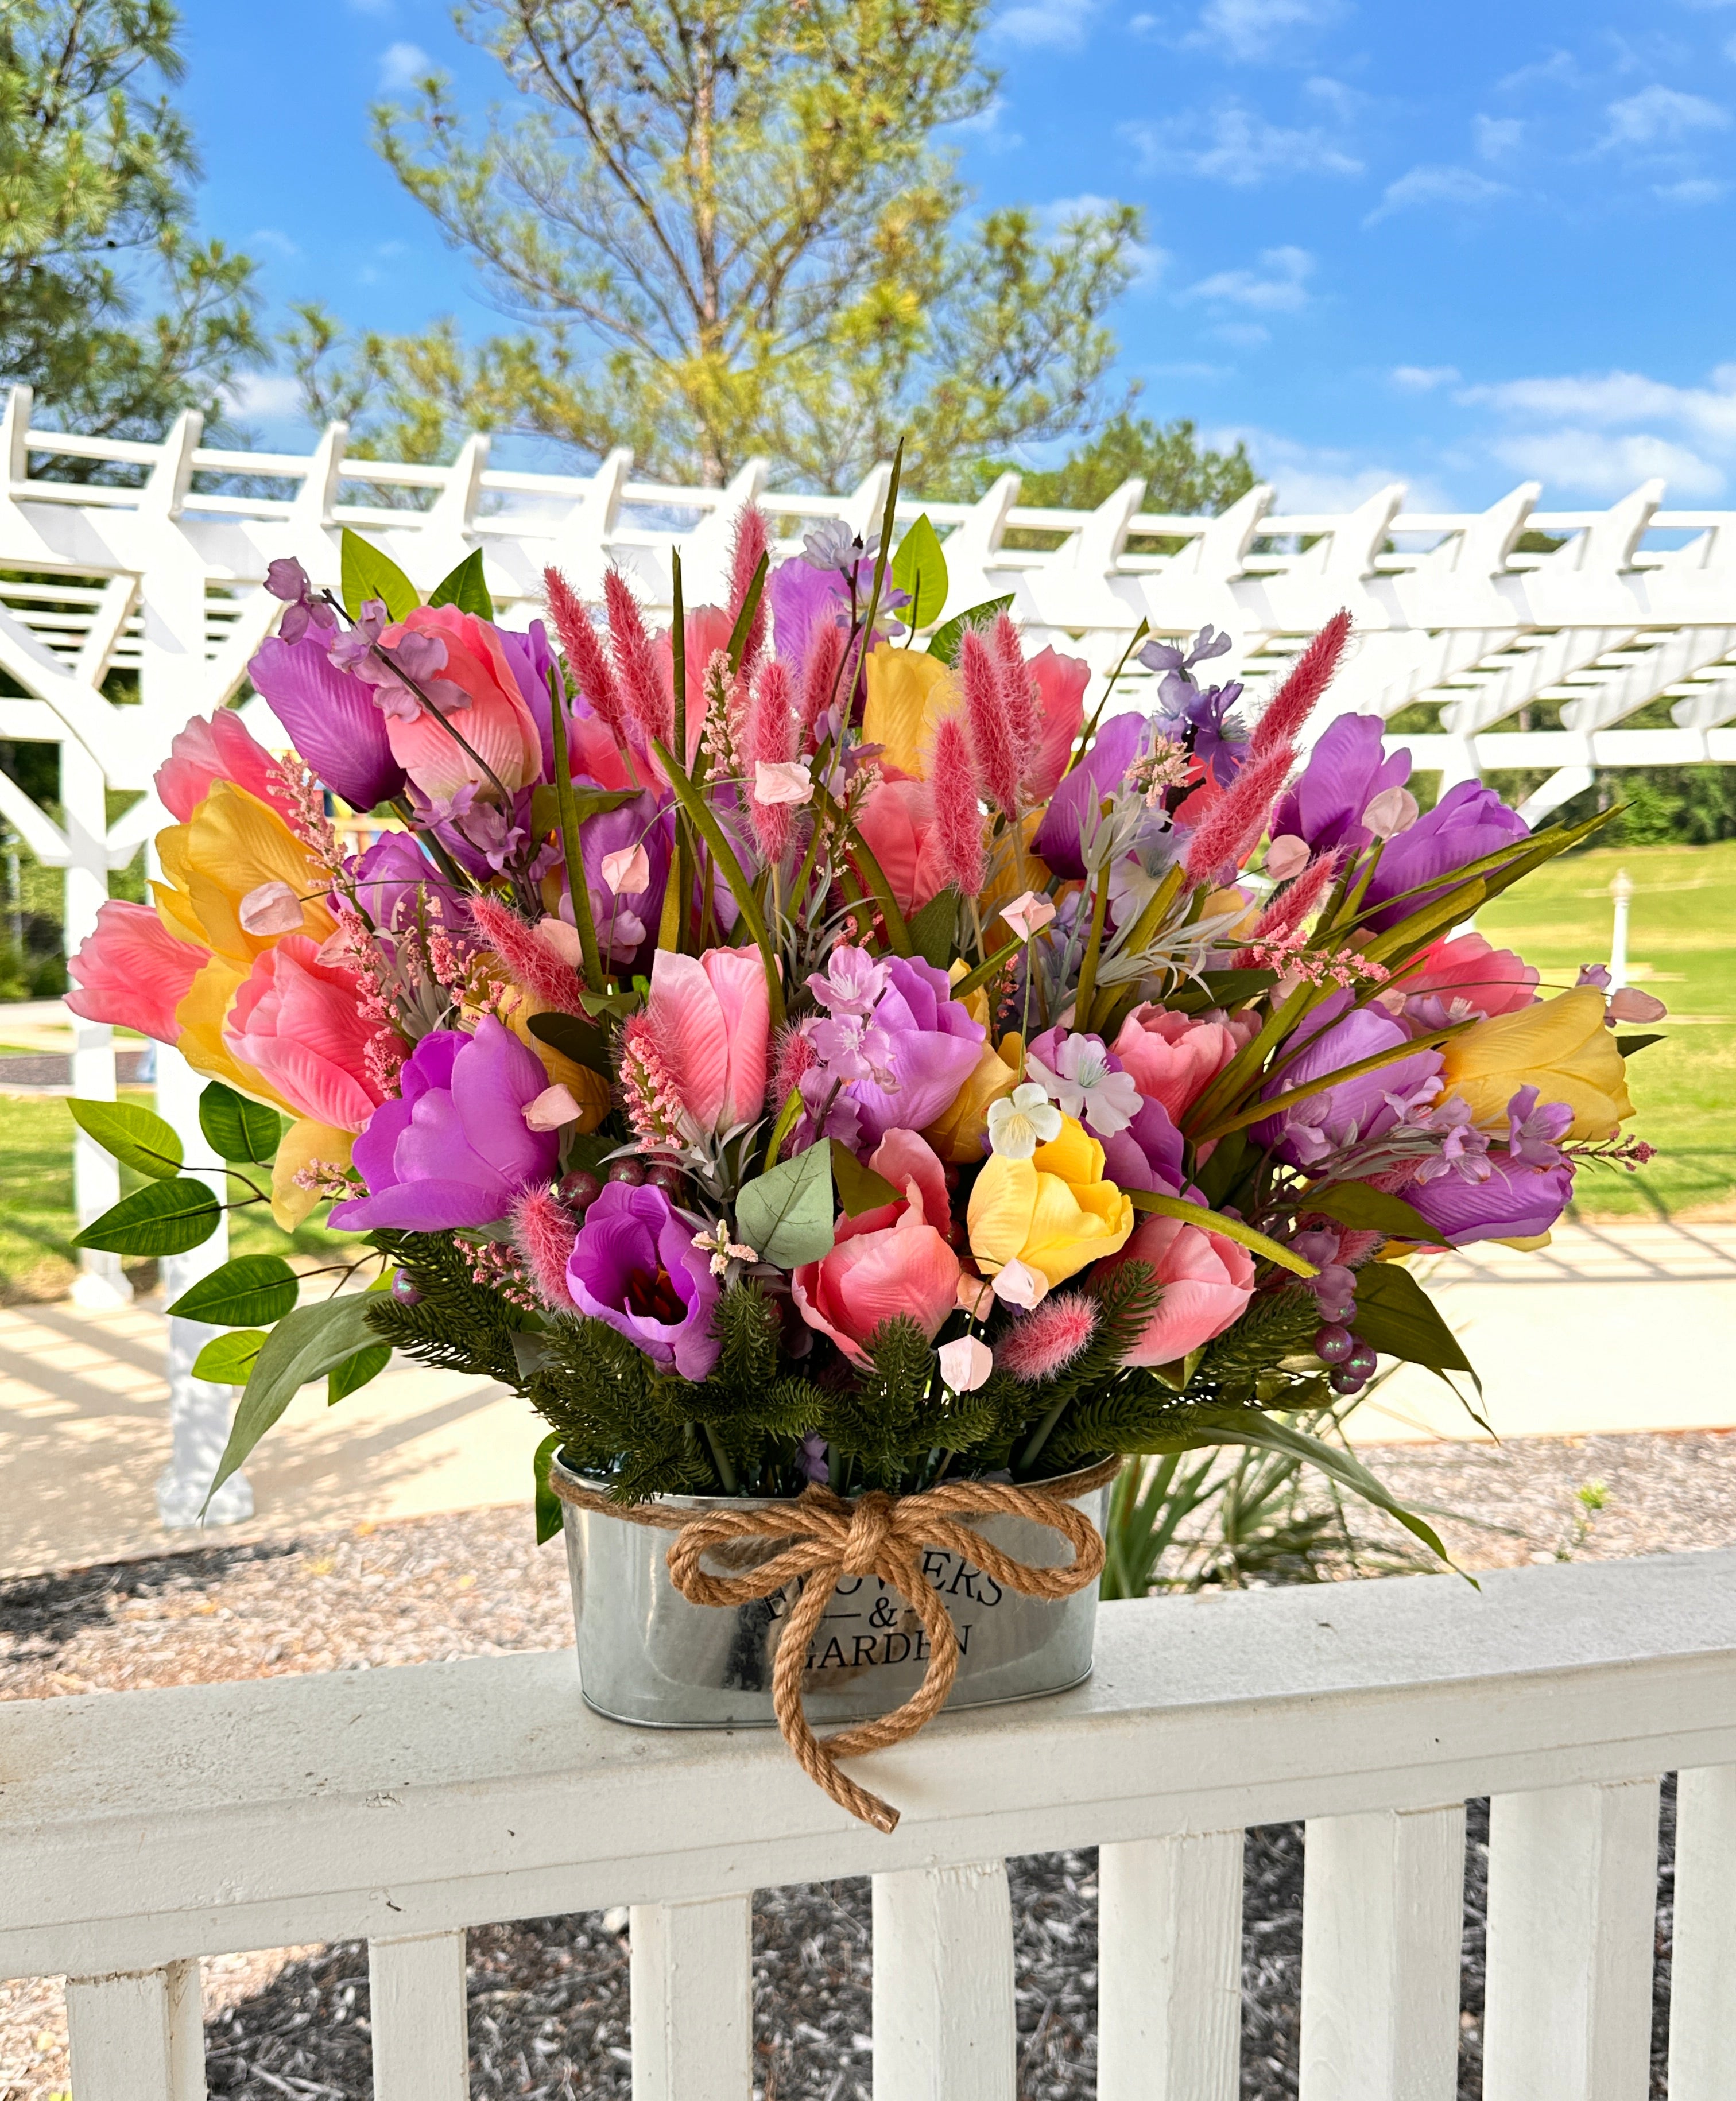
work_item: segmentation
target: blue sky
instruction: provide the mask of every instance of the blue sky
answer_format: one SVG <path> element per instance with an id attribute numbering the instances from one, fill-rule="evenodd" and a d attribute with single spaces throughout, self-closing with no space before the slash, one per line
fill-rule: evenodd
<path id="1" fill-rule="evenodd" d="M 1004 75 L 995 108 L 959 136 L 965 173 L 985 203 L 1122 198 L 1144 207 L 1149 241 L 1139 282 L 1117 312 L 1123 378 L 1140 381 L 1148 413 L 1193 415 L 1215 437 L 1241 434 L 1290 507 L 1335 507 L 1392 480 L 1410 483 L 1413 506 L 1484 505 L 1529 477 L 1557 505 L 1605 502 L 1657 473 L 1678 505 L 1736 502 L 1736 0 L 1459 0 L 1446 7 L 1388 0 L 1014 0 L 997 15 L 984 54 Z M 219 0 L 183 0 L 190 74 L 182 95 L 206 157 L 202 224 L 259 256 L 272 301 L 317 296 L 352 324 L 401 330 L 451 312 L 474 334 L 497 325 L 470 275 L 371 151 L 367 109 L 431 59 L 451 70 L 473 108 L 504 91 L 498 69 L 459 38 L 439 0 L 308 0 L 294 15 Z M 294 440 L 283 379 L 252 382 L 245 405 L 262 436 Z"/>

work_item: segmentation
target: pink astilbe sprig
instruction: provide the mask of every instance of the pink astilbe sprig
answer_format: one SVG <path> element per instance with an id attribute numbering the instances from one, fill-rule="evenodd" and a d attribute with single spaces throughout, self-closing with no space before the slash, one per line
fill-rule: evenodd
<path id="1" fill-rule="evenodd" d="M 1019 787 L 1023 763 L 1005 703 L 1004 684 L 990 648 L 979 632 L 968 629 L 963 639 L 959 661 L 959 671 L 970 733 L 985 796 L 1014 823 L 1019 816 Z"/>
<path id="2" fill-rule="evenodd" d="M 543 572 L 546 603 L 577 690 L 590 704 L 621 748 L 633 743 L 627 703 L 596 627 L 571 585 L 559 569 L 550 564 Z"/>
<path id="3" fill-rule="evenodd" d="M 812 628 L 804 662 L 798 711 L 802 753 L 812 753 L 817 746 L 815 724 L 830 705 L 840 684 L 840 675 L 846 644 L 844 632 L 831 620 L 821 619 Z"/>
<path id="4" fill-rule="evenodd" d="M 1083 1352 L 1094 1338 L 1100 1323 L 1097 1301 L 1080 1293 L 1062 1293 L 1046 1298 L 1034 1310 L 1016 1318 L 994 1345 L 998 1367 L 1024 1382 L 1034 1382 L 1052 1378 Z"/>
<path id="5" fill-rule="evenodd" d="M 954 714 L 941 721 L 935 737 L 931 771 L 931 784 L 944 874 L 965 896 L 977 897 L 983 888 L 985 874 L 981 817 L 977 797 L 976 770 L 965 723 Z"/>
<path id="6" fill-rule="evenodd" d="M 610 568 L 604 576 L 604 595 L 615 665 L 628 711 L 645 736 L 668 745 L 673 732 L 673 700 L 658 654 L 646 627 L 638 601 L 625 577 L 617 568 Z"/>
<path id="7" fill-rule="evenodd" d="M 461 1241 L 458 1245 L 467 1258 L 472 1282 L 489 1289 L 508 1302 L 529 1310 L 537 1310 L 541 1303 L 540 1289 L 533 1279 L 521 1253 L 514 1245 L 497 1241 L 468 1243 Z"/>
<path id="8" fill-rule="evenodd" d="M 760 562 L 768 551 L 769 536 L 766 515 L 756 504 L 745 505 L 737 515 L 733 537 L 729 612 L 732 626 L 738 620 Z M 766 601 L 763 592 L 747 629 L 740 661 L 749 670 L 757 664 L 764 651 L 766 628 Z"/>
<path id="9" fill-rule="evenodd" d="M 1296 736 L 1333 677 L 1349 636 L 1352 623 L 1349 611 L 1342 608 L 1326 622 L 1300 655 L 1253 731 L 1249 748 L 1250 762 L 1256 762 L 1276 749 L 1293 747 Z"/>
<path id="10" fill-rule="evenodd" d="M 675 1075 L 675 1063 L 649 1012 L 643 1010 L 628 1019 L 621 1034 L 620 1077 L 626 1113 L 636 1135 L 650 1145 L 668 1150 L 683 1145 L 687 1113 Z"/>
<path id="11" fill-rule="evenodd" d="M 1014 747 L 1018 756 L 1021 782 L 1028 775 L 1036 759 L 1041 739 L 1042 724 L 1037 682 L 1026 661 L 1016 626 L 1004 608 L 992 623 L 989 641 L 995 661 L 1004 706 Z"/>
<path id="12" fill-rule="evenodd" d="M 575 1307 L 566 1282 L 567 1264 L 576 1241 L 577 1227 L 573 1217 L 551 1188 L 530 1187 L 521 1193 L 513 1206 L 510 1223 L 512 1241 L 528 1269 L 543 1304 L 551 1310 L 567 1312 Z"/>
<path id="13" fill-rule="evenodd" d="M 788 667 L 774 657 L 762 664 L 754 681 L 744 737 L 742 757 L 747 789 L 749 816 L 762 854 L 768 863 L 780 862 L 788 849 L 795 825 L 795 807 L 788 803 L 762 803 L 755 790 L 758 764 L 788 763 L 797 757 L 799 727 L 792 704 L 791 683 Z"/>
<path id="14" fill-rule="evenodd" d="M 284 816 L 288 826 L 313 860 L 341 888 L 348 891 L 354 887 L 345 870 L 343 847 L 326 812 L 325 791 L 306 764 L 290 754 L 268 768 L 268 782 L 281 791 L 285 803 Z"/>
<path id="15" fill-rule="evenodd" d="M 480 894 L 469 900 L 470 914 L 483 941 L 498 956 L 516 984 L 545 1006 L 573 1015 L 582 1015 L 579 979 L 573 969 L 535 930 L 498 899 Z"/>
<path id="16" fill-rule="evenodd" d="M 1283 786 L 1295 756 L 1287 742 L 1259 757 L 1251 757 L 1229 789 L 1201 820 L 1191 835 L 1186 860 L 1186 874 L 1195 882 L 1211 881 L 1225 865 L 1240 866 L 1265 829 L 1273 798 Z"/>
<path id="17" fill-rule="evenodd" d="M 1296 930 L 1268 939 L 1256 938 L 1235 958 L 1237 966 L 1273 970 L 1282 981 L 1306 983 L 1318 988 L 1331 984 L 1346 989 L 1358 984 L 1384 984 L 1393 975 L 1387 966 L 1348 948 L 1331 949 L 1313 947 L 1306 932 Z"/>
<path id="18" fill-rule="evenodd" d="M 1282 940 L 1293 935 L 1324 899 L 1335 878 L 1341 856 L 1336 848 L 1311 860 L 1296 878 L 1284 887 L 1266 907 L 1253 931 L 1252 940 L 1266 942 Z M 1238 957 L 1236 967 L 1254 967 Z"/>

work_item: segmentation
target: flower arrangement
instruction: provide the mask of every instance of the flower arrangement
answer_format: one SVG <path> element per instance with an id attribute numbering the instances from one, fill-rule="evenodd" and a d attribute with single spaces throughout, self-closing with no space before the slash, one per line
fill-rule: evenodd
<path id="1" fill-rule="evenodd" d="M 294 748 L 273 758 L 228 710 L 188 723 L 157 781 L 166 810 L 153 907 L 111 902 L 72 964 L 73 1010 L 173 1043 L 207 1079 L 202 1120 L 235 1194 L 292 1227 L 325 1201 L 369 1285 L 299 1303 L 297 1274 L 276 1256 L 245 1256 L 202 1280 L 174 1310 L 225 1328 L 194 1369 L 244 1386 L 219 1481 L 314 1378 L 339 1399 L 400 1351 L 513 1386 L 551 1426 L 544 1444 L 624 1505 L 671 1492 L 758 1497 L 1047 1480 L 1108 1457 L 1240 1443 L 1296 1450 L 1390 1510 L 1388 1495 L 1347 1453 L 1302 1438 L 1290 1418 L 1366 1384 L 1382 1354 L 1462 1375 L 1472 1368 L 1404 1263 L 1416 1250 L 1546 1234 L 1588 1163 L 1636 1161 L 1619 1022 L 1662 1011 L 1592 971 L 1546 994 L 1537 969 L 1464 927 L 1479 906 L 1592 829 L 1531 830 L 1487 788 L 1461 783 L 1423 815 L 1375 716 L 1343 715 L 1298 757 L 1349 632 L 1342 614 L 1308 645 L 1251 727 L 1235 684 L 1206 682 L 1229 638 L 1133 640 L 1158 682 L 1150 714 L 1107 713 L 1126 657 L 1087 716 L 1087 666 L 1049 647 L 1029 654 L 1004 601 L 946 619 L 945 554 L 925 518 L 892 551 L 892 498 L 879 535 L 825 524 L 777 563 L 758 511 L 738 520 L 728 604 L 684 608 L 653 633 L 627 575 L 607 576 L 600 617 L 551 568 L 545 621 L 498 626 L 475 554 L 425 602 L 384 554 L 346 533 L 339 594 L 280 560 L 267 583 L 285 612 L 250 671 Z M 179 1252 L 215 1231 L 220 1204 L 167 1125 L 137 1107 L 80 1103 L 80 1122 L 148 1179 L 81 1238 L 131 1254 Z"/>

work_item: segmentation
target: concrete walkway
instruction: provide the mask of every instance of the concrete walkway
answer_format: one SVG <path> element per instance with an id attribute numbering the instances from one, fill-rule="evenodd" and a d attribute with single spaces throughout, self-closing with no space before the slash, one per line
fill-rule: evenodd
<path id="1" fill-rule="evenodd" d="M 93 1314 L 63 1304 L 0 1311 L 0 1575 L 144 1555 L 179 1547 L 525 1501 L 540 1422 L 524 1402 L 492 1385 L 401 1365 L 329 1412 L 321 1387 L 305 1388 L 249 1463 L 259 1513 L 244 1526 L 166 1534 L 157 1524 L 153 1486 L 168 1456 L 163 1317 L 147 1304 Z M 1484 1411 L 1502 1437 L 1736 1427 L 1736 1226 L 1624 1223 L 1562 1228 L 1550 1250 L 1530 1256 L 1488 1247 L 1441 1259 L 1428 1281 L 1484 1381 Z M 1440 1382 L 1407 1367 L 1377 1389 L 1353 1418 L 1352 1431 L 1365 1444 L 1485 1437 Z"/>

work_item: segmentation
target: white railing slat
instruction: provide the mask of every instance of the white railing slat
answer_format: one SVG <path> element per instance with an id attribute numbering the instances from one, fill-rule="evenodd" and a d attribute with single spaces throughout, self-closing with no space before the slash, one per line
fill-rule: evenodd
<path id="1" fill-rule="evenodd" d="M 1100 1850 L 1099 2101 L 1237 2101 L 1239 2088 L 1242 1900 L 1245 1833 L 1239 1829 L 1105 1845 Z"/>
<path id="2" fill-rule="evenodd" d="M 1005 1862 L 999 1860 L 879 1874 L 872 1878 L 874 2090 L 875 2101 L 1015 2101 L 1016 2044 L 1011 1906 Z"/>
<path id="3" fill-rule="evenodd" d="M 1312 1820 L 1306 1825 L 1300 2046 L 1300 2101 L 1453 2101 L 1457 2090 L 1460 1954 L 1464 1894 L 1465 1811 L 1462 1804 L 1441 1808 Z"/>
<path id="4" fill-rule="evenodd" d="M 632 2077 L 633 2101 L 748 2101 L 752 2090 L 751 1895 L 741 1894 L 695 1900 L 634 1905 L 630 1913 Z"/>
<path id="5" fill-rule="evenodd" d="M 1736 1766 L 1682 1771 L 1678 1776 L 1670 2015 L 1669 2092 L 1671 2101 L 1727 2101 L 1736 2094 Z"/>
<path id="6" fill-rule="evenodd" d="M 206 2101 L 201 1972 L 197 1961 L 180 1961 L 153 1970 L 95 1977 L 68 1978 L 66 1991 L 71 2081 L 78 2101 Z"/>
<path id="7" fill-rule="evenodd" d="M 470 2092 L 466 1988 L 467 1935 L 460 1931 L 371 1940 L 368 1946 L 374 2101 L 467 2101 Z"/>
<path id="8" fill-rule="evenodd" d="M 1658 1801 L 1656 1780 L 1592 1783 L 1497 1796 L 1491 1801 L 1484 2068 L 1484 2101 L 1645 2101 L 1649 2092 Z"/>

